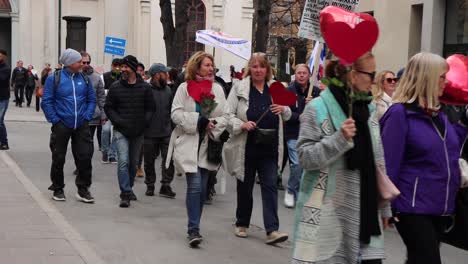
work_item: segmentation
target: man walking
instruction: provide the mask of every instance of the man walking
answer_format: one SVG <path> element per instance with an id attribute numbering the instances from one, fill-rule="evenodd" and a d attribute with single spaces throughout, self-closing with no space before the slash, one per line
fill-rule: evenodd
<path id="1" fill-rule="evenodd" d="M 108 118 L 111 120 L 114 127 L 114 133 L 113 140 L 117 147 L 118 165 L 117 171 L 121 193 L 120 196 L 121 199 L 120 206 L 125 208 L 130 206 L 130 200 L 138 200 L 132 189 L 136 175 L 139 152 L 144 138 L 143 136 L 145 128 L 151 121 L 155 108 L 153 97 L 150 86 L 140 77 L 136 74 L 138 61 L 134 56 L 128 55 L 122 59 L 122 79 L 112 84 L 109 90 L 104 108 Z"/>
<path id="2" fill-rule="evenodd" d="M 27 81 L 27 71 L 28 70 L 23 67 L 23 60 L 22 62 L 21 60 L 17 62 L 17 67 L 14 69 L 12 74 L 11 83 L 14 88 L 15 94 L 15 98 L 16 106 L 22 107 L 22 104 L 24 100 L 24 92 Z"/>
<path id="3" fill-rule="evenodd" d="M 89 192 L 90 185 L 91 187 L 93 143 L 90 133 L 89 122 L 92 120 L 96 105 L 96 96 L 92 85 L 87 76 L 80 73 L 82 66 L 82 56 L 76 50 L 68 49 L 62 53 L 60 60 L 64 67 L 62 70 L 56 72 L 48 77 L 44 86 L 42 106 L 43 111 L 48 121 L 53 124 L 50 140 L 50 146 L 52 154 L 51 176 L 52 184 L 48 189 L 53 191 L 53 199 L 57 201 L 65 201 L 65 195 L 63 190 L 65 186 L 63 169 L 66 156 L 68 143 L 71 139 L 72 150 L 76 165 L 79 172 L 75 182 L 78 189 L 76 196 L 77 200 L 87 203 L 93 203 L 94 199 Z"/>
<path id="4" fill-rule="evenodd" d="M 10 96 L 10 74 L 11 70 L 6 61 L 7 57 L 7 53 L 4 49 L 0 49 L 0 150 L 8 150 L 9 148 L 6 128 L 4 120 L 5 115 L 8 107 Z"/>
<path id="5" fill-rule="evenodd" d="M 101 143 L 102 159 L 102 163 L 106 164 L 107 163 L 117 163 L 116 156 L 116 149 L 115 144 L 113 144 L 111 135 L 112 125 L 111 121 L 106 116 L 104 110 L 104 119 L 102 122 Z M 116 58 L 112 60 L 111 71 L 107 72 L 103 74 L 102 78 L 104 82 L 105 94 L 107 95 L 110 88 L 113 83 L 120 80 L 121 73 L 120 71 L 121 63 L 121 59 Z"/>
<path id="6" fill-rule="evenodd" d="M 176 194 L 172 190 L 170 185 L 174 176 L 174 167 L 171 161 L 169 168 L 165 167 L 169 143 L 172 130 L 171 117 L 172 95 L 172 91 L 167 84 L 168 73 L 170 69 L 162 64 L 158 63 L 152 65 L 149 70 L 151 88 L 153 94 L 153 98 L 156 106 L 156 111 L 152 118 L 150 125 L 146 129 L 144 135 L 144 168 L 146 177 L 145 180 L 147 187 L 146 196 L 154 196 L 156 178 L 155 167 L 155 160 L 160 153 L 162 159 L 161 164 L 161 188 L 159 193 L 160 197 L 175 198 Z"/>

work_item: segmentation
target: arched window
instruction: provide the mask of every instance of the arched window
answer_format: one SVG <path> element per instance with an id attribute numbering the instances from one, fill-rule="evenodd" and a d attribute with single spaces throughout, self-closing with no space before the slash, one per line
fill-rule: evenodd
<path id="1" fill-rule="evenodd" d="M 185 56 L 187 61 L 193 53 L 197 51 L 204 50 L 204 45 L 199 43 L 195 42 L 196 35 L 196 31 L 205 29 L 206 13 L 205 5 L 202 0 L 188 0 L 187 12 L 189 20 L 187 27 L 187 32 L 186 51 Z"/>

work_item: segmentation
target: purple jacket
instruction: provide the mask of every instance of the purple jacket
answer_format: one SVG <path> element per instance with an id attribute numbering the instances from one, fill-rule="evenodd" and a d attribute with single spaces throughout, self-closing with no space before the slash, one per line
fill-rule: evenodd
<path id="1" fill-rule="evenodd" d="M 400 196 L 393 201 L 392 208 L 395 212 L 432 215 L 449 215 L 454 213 L 455 207 L 455 198 L 460 185 L 460 171 L 458 163 L 461 146 L 464 141 L 459 139 L 464 133 L 458 133 L 457 128 L 449 122 L 446 115 L 441 111 L 437 117 L 445 127 L 445 135 L 441 135 L 432 119 L 421 110 L 409 109 L 402 104 L 393 104 L 388 110 L 380 121 L 382 138 L 385 156 L 387 172 L 390 178 L 401 192 Z"/>

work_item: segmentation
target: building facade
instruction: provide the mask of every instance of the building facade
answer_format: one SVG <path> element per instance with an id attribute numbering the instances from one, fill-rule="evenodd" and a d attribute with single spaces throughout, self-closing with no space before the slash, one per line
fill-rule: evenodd
<path id="1" fill-rule="evenodd" d="M 111 63 L 112 56 L 104 53 L 105 36 L 127 39 L 126 54 L 133 54 L 146 65 L 156 62 L 166 63 L 166 56 L 162 25 L 160 21 L 161 12 L 158 1 L 152 0 L 0 0 L 0 48 L 5 47 L 10 53 L 10 61 L 15 62 L 20 59 L 27 64 L 32 64 L 39 68 L 45 63 L 55 64 L 58 60 L 59 50 L 64 50 L 66 46 L 67 28 L 67 22 L 59 17 L 72 16 L 82 16 L 92 18 L 86 24 L 87 28 L 86 39 L 86 49 L 92 56 L 93 64 L 103 66 L 106 71 Z M 213 48 L 201 46 L 194 42 L 196 29 L 212 29 L 222 31 L 234 36 L 251 40 L 252 29 L 253 4 L 252 0 L 189 0 L 187 10 L 190 22 L 187 31 L 188 40 L 186 44 L 186 53 L 188 57 L 195 50 L 204 49 L 208 52 L 213 53 Z M 230 64 L 239 67 L 244 66 L 245 61 L 224 51 L 216 50 L 215 55 L 215 64 L 228 68 Z M 59 21 L 61 21 L 61 29 L 59 34 Z"/>
<path id="2" fill-rule="evenodd" d="M 357 10 L 361 12 L 366 12 L 374 16 L 378 22 L 380 30 L 379 39 L 373 51 L 376 57 L 379 70 L 389 69 L 395 71 L 405 66 L 409 58 L 421 51 L 426 51 L 438 54 L 445 57 L 455 53 L 460 53 L 468 55 L 468 0 L 361 0 Z"/>

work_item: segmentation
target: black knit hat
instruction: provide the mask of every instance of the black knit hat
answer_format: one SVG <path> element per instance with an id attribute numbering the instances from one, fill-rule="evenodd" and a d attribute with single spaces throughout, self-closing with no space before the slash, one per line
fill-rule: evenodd
<path id="1" fill-rule="evenodd" d="M 128 67 L 132 69 L 132 71 L 136 72 L 137 71 L 138 61 L 136 57 L 131 55 L 127 55 L 121 60 L 121 64 L 123 65 L 127 65 Z"/>

